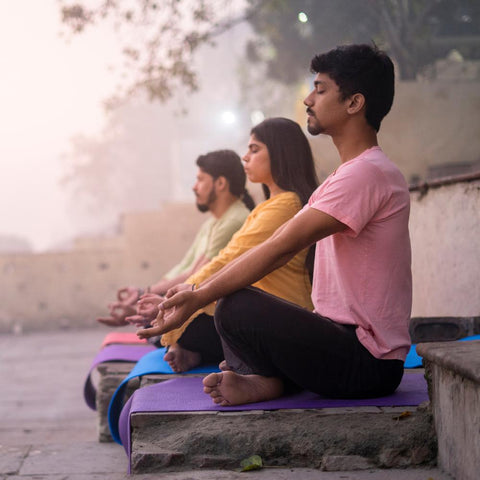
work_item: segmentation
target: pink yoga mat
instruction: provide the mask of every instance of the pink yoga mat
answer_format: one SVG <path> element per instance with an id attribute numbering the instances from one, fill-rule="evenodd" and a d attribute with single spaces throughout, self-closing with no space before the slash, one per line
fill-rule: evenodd
<path id="1" fill-rule="evenodd" d="M 148 344 L 147 340 L 141 339 L 137 336 L 135 332 L 112 332 L 107 334 L 104 339 L 102 343 L 101 348 L 111 344 Z"/>

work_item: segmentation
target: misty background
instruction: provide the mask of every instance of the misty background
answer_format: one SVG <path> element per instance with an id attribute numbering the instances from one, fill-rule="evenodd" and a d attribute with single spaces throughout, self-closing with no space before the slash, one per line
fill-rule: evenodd
<path id="1" fill-rule="evenodd" d="M 278 2 L 228 1 L 229 8 L 237 11 L 257 3 L 263 13 L 249 22 L 239 22 L 214 39 L 215 45 L 202 45 L 195 49 L 191 63 L 197 74 L 198 91 L 176 82 L 169 100 L 163 103 L 142 93 L 128 97 L 113 108 L 105 109 L 105 103 L 119 87 L 130 80 L 121 67 L 126 62 L 111 22 L 100 22 L 76 35 L 70 34 L 62 21 L 60 7 L 73 2 L 53 0 L 24 0 L 20 2 L 0 0 L 0 56 L 2 63 L 0 98 L 0 170 L 0 252 L 67 250 L 75 237 L 113 234 L 118 231 L 121 215 L 127 212 L 155 210 L 165 203 L 193 201 L 191 189 L 196 169 L 194 162 L 198 155 L 219 148 L 232 148 L 242 155 L 252 125 L 266 116 L 289 116 L 305 126 L 304 109 L 301 102 L 311 83 L 307 60 L 317 51 L 332 47 L 344 36 L 346 41 L 382 41 L 373 30 L 376 19 L 371 15 L 347 32 L 340 30 L 346 14 L 352 15 L 364 4 L 377 2 L 320 2 L 328 7 L 319 12 L 312 1 L 286 2 L 294 14 L 279 21 Z M 478 67 L 465 66 L 465 50 L 476 60 L 478 56 L 480 24 L 473 1 L 442 2 L 444 19 L 432 14 L 424 18 L 430 31 L 436 31 L 437 59 L 419 55 L 413 73 L 404 65 L 401 70 L 407 81 L 425 81 L 441 74 L 455 82 L 457 78 L 449 72 L 458 72 L 463 80 L 478 80 Z M 308 44 L 316 19 L 303 12 L 300 6 L 327 17 L 332 29 L 325 32 L 324 45 Z M 397 64 L 409 65 L 402 52 L 417 49 L 412 32 L 404 38 L 404 49 L 398 49 Z M 419 164 L 417 173 L 408 167 L 403 170 L 409 179 L 424 178 L 425 164 Z M 311 139 L 313 145 L 326 150 L 333 148 L 322 139 Z M 271 60 L 276 56 L 293 68 L 280 68 Z M 319 167 L 321 177 L 329 173 L 329 162 Z M 268 19 L 276 22 L 277 31 L 269 26 Z M 410 1 L 412 7 L 430 2 Z M 305 56 L 299 64 L 292 56 Z M 455 38 L 463 41 L 456 50 Z M 444 31 L 444 23 L 450 25 L 451 31 Z M 98 6 L 102 2 L 82 2 Z M 467 163 L 476 160 L 470 155 Z M 262 34 L 270 33 L 268 41 Z"/>
<path id="2" fill-rule="evenodd" d="M 242 46 L 238 41 L 238 29 L 223 36 L 222 43 L 229 50 L 213 49 L 199 54 L 201 84 L 207 86 L 198 94 L 179 92 L 168 104 L 152 103 L 140 98 L 107 112 L 104 104 L 121 80 L 115 66 L 122 62 L 114 33 L 106 26 L 67 40 L 61 37 L 60 11 L 56 0 L 13 2 L 2 0 L 0 4 L 0 56 L 2 63 L 0 126 L 1 135 L 0 150 L 0 249 L 16 251 L 66 248 L 73 236 L 115 231 L 121 211 L 157 209 L 162 201 L 192 201 L 191 187 L 196 172 L 194 161 L 199 154 L 212 149 L 229 147 L 239 150 L 248 138 L 248 131 L 238 111 L 238 86 L 234 79 L 237 57 Z M 187 107 L 189 115 L 183 113 Z"/>

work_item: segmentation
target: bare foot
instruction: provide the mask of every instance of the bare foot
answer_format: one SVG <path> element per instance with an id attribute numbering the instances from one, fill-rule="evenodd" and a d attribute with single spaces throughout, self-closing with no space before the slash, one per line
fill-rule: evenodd
<path id="1" fill-rule="evenodd" d="M 227 364 L 226 360 L 222 360 L 219 365 L 219 369 L 223 371 L 228 371 L 232 370 L 230 366 Z"/>
<path id="2" fill-rule="evenodd" d="M 187 371 L 200 365 L 201 361 L 201 355 L 197 352 L 190 351 L 183 348 L 180 345 L 176 344 L 169 347 L 168 352 L 164 355 L 164 360 L 169 364 L 173 371 L 179 373 Z"/>
<path id="3" fill-rule="evenodd" d="M 274 399 L 282 395 L 283 391 L 283 383 L 278 377 L 266 377 L 258 375 L 241 375 L 231 371 L 224 371 L 220 373 L 213 373 L 205 377 L 203 381 L 204 388 L 204 392 L 211 396 L 214 403 L 224 406 L 230 406 L 257 402 Z"/>

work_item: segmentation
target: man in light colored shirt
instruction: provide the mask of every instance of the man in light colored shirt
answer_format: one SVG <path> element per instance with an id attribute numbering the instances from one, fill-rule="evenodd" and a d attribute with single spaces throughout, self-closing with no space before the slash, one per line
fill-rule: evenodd
<path id="1" fill-rule="evenodd" d="M 202 212 L 210 212 L 212 216 L 202 224 L 192 244 L 181 261 L 162 277 L 158 282 L 145 288 L 131 286 L 120 288 L 117 293 L 117 300 L 109 305 L 110 316 L 97 318 L 99 322 L 109 326 L 122 326 L 130 323 L 125 319 L 136 314 L 135 305 L 143 293 L 150 292 L 163 296 L 170 287 L 181 283 L 217 255 L 220 250 L 227 244 L 232 236 L 243 224 L 254 205 L 253 201 L 245 188 L 246 177 L 240 157 L 234 152 L 230 150 L 219 150 L 199 156 L 196 162 L 198 168 L 196 180 L 193 189 L 196 199 L 197 208 Z"/>

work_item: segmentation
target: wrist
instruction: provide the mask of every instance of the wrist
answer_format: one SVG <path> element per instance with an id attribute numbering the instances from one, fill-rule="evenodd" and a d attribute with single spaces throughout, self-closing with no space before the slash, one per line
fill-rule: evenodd
<path id="1" fill-rule="evenodd" d="M 207 288 L 200 288 L 199 286 L 195 285 L 195 290 L 193 290 L 193 292 L 194 298 L 198 308 L 202 308 L 211 303 L 214 300 L 210 300 L 210 296 Z"/>

